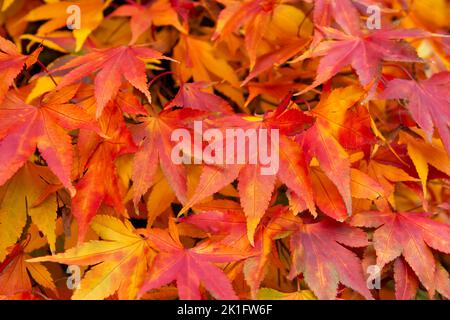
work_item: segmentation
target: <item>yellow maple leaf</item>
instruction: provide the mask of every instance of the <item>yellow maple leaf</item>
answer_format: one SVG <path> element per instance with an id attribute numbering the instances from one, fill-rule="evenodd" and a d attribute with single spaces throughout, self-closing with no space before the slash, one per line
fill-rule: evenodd
<path id="1" fill-rule="evenodd" d="M 28 13 L 25 20 L 32 21 L 49 20 L 40 26 L 36 34 L 38 36 L 44 36 L 56 30 L 67 26 L 68 21 L 67 21 L 71 13 L 67 13 L 69 8 L 72 6 L 78 6 L 79 10 L 80 28 L 73 30 L 73 35 L 76 40 L 76 46 L 75 51 L 78 52 L 82 47 L 88 36 L 99 26 L 103 19 L 103 10 L 108 6 L 111 1 L 95 0 L 76 0 L 72 1 L 63 1 L 48 3 L 37 8 Z"/>
<path id="2" fill-rule="evenodd" d="M 118 292 L 119 299 L 134 299 L 147 272 L 148 260 L 151 256 L 150 247 L 146 240 L 139 235 L 129 221 L 122 222 L 117 218 L 106 215 L 99 215 L 94 218 L 91 228 L 104 240 L 91 240 L 57 255 L 41 257 L 28 260 L 28 262 L 39 262 L 46 261 L 57 262 L 70 265 L 96 265 L 87 272 L 72 296 L 73 300 L 84 299 L 104 299 Z"/>

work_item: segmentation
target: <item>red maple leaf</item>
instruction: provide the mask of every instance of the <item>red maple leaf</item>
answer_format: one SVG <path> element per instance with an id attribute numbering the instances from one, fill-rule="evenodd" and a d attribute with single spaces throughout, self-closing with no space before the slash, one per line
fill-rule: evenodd
<path id="1" fill-rule="evenodd" d="M 170 108 L 175 106 L 188 108 L 210 112 L 215 112 L 227 114 L 232 113 L 232 109 L 226 101 L 220 97 L 211 93 L 203 91 L 202 89 L 207 89 L 210 85 L 206 82 L 201 81 L 201 82 L 186 83 L 182 83 L 177 94 L 169 103 L 165 105 L 164 109 Z"/>
<path id="2" fill-rule="evenodd" d="M 415 37 L 427 37 L 429 34 L 421 30 L 385 29 L 378 30 L 366 33 L 359 29 L 346 33 L 333 28 L 325 27 L 320 29 L 327 39 L 297 59 L 303 59 L 309 57 L 322 57 L 318 66 L 316 78 L 312 85 L 300 92 L 305 92 L 327 81 L 339 72 L 345 67 L 351 65 L 356 72 L 362 85 L 366 86 L 378 80 L 381 72 L 382 62 L 387 61 L 421 62 L 421 60 L 412 46 L 405 42 L 397 41 L 401 39 Z"/>
<path id="3" fill-rule="evenodd" d="M 205 113 L 199 111 L 187 108 L 187 109 L 172 110 L 166 109 L 157 114 L 153 112 L 149 116 L 139 118 L 141 122 L 135 129 L 136 136 L 139 144 L 139 148 L 134 157 L 132 174 L 134 193 L 133 200 L 136 206 L 140 199 L 153 184 L 153 180 L 159 164 L 178 198 L 181 202 L 185 202 L 187 190 L 185 169 L 183 165 L 174 163 L 171 158 L 171 153 L 175 143 L 171 140 L 171 136 L 174 129 L 184 127 L 189 120 L 197 118 Z"/>
<path id="4" fill-rule="evenodd" d="M 237 159 L 227 159 L 224 163 L 234 163 L 221 166 L 209 165 L 204 165 L 200 180 L 193 195 L 188 201 L 180 212 L 180 214 L 184 213 L 192 206 L 221 189 L 232 182 L 237 178 L 239 182 L 238 187 L 242 206 L 247 217 L 248 237 L 252 245 L 254 233 L 259 222 L 269 205 L 277 177 L 299 196 L 303 199 L 310 212 L 315 213 L 315 207 L 313 199 L 311 183 L 303 154 L 299 145 L 289 137 L 298 133 L 311 125 L 313 119 L 299 110 L 287 109 L 290 102 L 290 95 L 288 95 L 275 111 L 268 113 L 262 118 L 253 118 L 249 120 L 245 117 L 231 116 L 226 119 L 222 118 L 218 121 L 225 128 L 236 127 L 246 129 L 275 129 L 279 130 L 279 145 L 275 146 L 279 153 L 279 171 L 275 174 L 261 174 L 262 165 L 259 161 L 255 164 L 237 164 Z M 236 148 L 234 139 L 228 139 L 223 144 L 224 152 L 229 148 Z M 276 142 L 268 142 L 269 145 Z"/>
<path id="5" fill-rule="evenodd" d="M 435 74 L 430 78 L 425 80 L 420 81 L 399 79 L 395 79 L 387 83 L 386 88 L 378 97 L 382 99 L 408 99 L 407 107 L 413 118 L 417 123 L 427 134 L 430 141 L 433 134 L 433 124 L 438 130 L 444 145 L 448 154 L 450 154 L 450 134 L 448 126 L 450 122 L 450 72 L 445 71 Z"/>
<path id="6" fill-rule="evenodd" d="M 367 287 L 360 259 L 351 251 L 342 245 L 353 247 L 363 247 L 368 245 L 367 237 L 365 233 L 361 230 L 354 228 L 342 223 L 338 223 L 328 219 L 317 223 L 305 224 L 298 218 L 297 229 L 291 236 L 292 264 L 290 278 L 296 277 L 299 273 L 303 273 L 305 280 L 319 299 L 333 299 L 337 296 L 338 281 L 355 290 L 368 299 L 372 299 L 372 296 Z"/>
<path id="7" fill-rule="evenodd" d="M 29 67 L 35 63 L 39 55 L 43 48 L 39 47 L 29 56 L 21 54 L 15 45 L 10 41 L 0 36 L 0 76 L 2 80 L 0 83 L 0 102 L 2 102 L 9 88 L 12 84 L 14 80 L 22 70 L 24 66 Z"/>
<path id="8" fill-rule="evenodd" d="M 80 173 L 82 176 L 78 181 L 76 185 L 77 193 L 72 201 L 72 213 L 77 220 L 78 224 L 78 242 L 81 243 L 86 235 L 90 223 L 103 203 L 115 208 L 121 215 L 128 216 L 123 201 L 125 193 L 125 188 L 122 184 L 117 172 L 115 161 L 120 155 L 135 152 L 137 148 L 134 143 L 131 135 L 123 119 L 122 111 L 115 102 L 110 102 L 98 120 L 102 135 L 84 130 L 81 130 L 78 138 Z M 92 90 L 81 91 L 77 98 L 84 107 L 93 115 L 96 108 L 95 100 L 92 96 Z M 87 94 L 88 98 L 84 95 Z"/>
<path id="9" fill-rule="evenodd" d="M 435 277 L 436 265 L 432 252 L 429 247 L 446 253 L 450 253 L 450 226 L 431 220 L 429 214 L 404 212 L 400 213 L 388 212 L 379 212 L 371 211 L 357 214 L 351 219 L 351 224 L 356 226 L 373 227 L 379 227 L 374 234 L 374 245 L 377 255 L 377 263 L 381 268 L 389 262 L 402 255 L 415 272 L 421 282 L 433 297 L 436 287 Z"/>
<path id="10" fill-rule="evenodd" d="M 149 90 L 147 86 L 147 78 L 146 74 L 145 61 L 157 59 L 169 59 L 157 50 L 135 45 L 137 46 L 121 46 L 113 48 L 101 49 L 95 49 L 91 53 L 75 58 L 64 65 L 54 70 L 54 72 L 71 69 L 61 80 L 58 85 L 58 89 L 79 81 L 84 77 L 89 76 L 98 71 L 95 77 L 94 83 L 95 87 L 95 96 L 97 103 L 96 118 L 100 116 L 104 108 L 109 101 L 115 97 L 122 83 L 122 78 L 126 79 L 127 81 L 146 96 L 149 102 L 151 102 L 151 98 Z"/>
<path id="11" fill-rule="evenodd" d="M 0 185 L 10 178 L 26 161 L 37 148 L 52 170 L 66 188 L 74 195 L 75 191 L 71 181 L 72 159 L 72 150 L 71 139 L 66 130 L 82 128 L 98 131 L 98 127 L 91 116 L 78 106 L 67 102 L 75 95 L 78 85 L 63 88 L 58 91 L 54 91 L 43 97 L 39 101 L 32 105 L 26 103 L 13 93 L 7 95 L 0 109 L 1 118 L 0 123 L 0 150 Z"/>
<path id="12" fill-rule="evenodd" d="M 159 252 L 152 264 L 149 274 L 140 291 L 140 295 L 150 290 L 167 284 L 176 280 L 179 298 L 183 300 L 190 299 L 201 299 L 201 294 L 199 289 L 200 283 L 217 299 L 238 299 L 233 289 L 230 281 L 221 269 L 213 263 L 220 263 L 236 261 L 246 258 L 246 255 L 242 254 L 236 249 L 205 241 L 190 249 L 184 248 L 177 236 L 160 229 L 153 229 L 148 231 L 147 235 L 149 240 L 158 248 Z"/>

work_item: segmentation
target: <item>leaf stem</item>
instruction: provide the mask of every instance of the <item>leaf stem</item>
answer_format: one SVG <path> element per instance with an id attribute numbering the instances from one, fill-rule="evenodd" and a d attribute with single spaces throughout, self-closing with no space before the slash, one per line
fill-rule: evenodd
<path id="1" fill-rule="evenodd" d="M 39 65 L 46 73 L 50 78 L 54 84 L 56 88 L 58 85 L 57 83 L 45 65 L 38 59 L 36 61 Z"/>
<path id="2" fill-rule="evenodd" d="M 154 82 L 160 78 L 166 75 L 170 74 L 174 74 L 174 72 L 172 71 L 168 71 L 161 73 L 152 78 L 148 85 L 150 88 Z"/>

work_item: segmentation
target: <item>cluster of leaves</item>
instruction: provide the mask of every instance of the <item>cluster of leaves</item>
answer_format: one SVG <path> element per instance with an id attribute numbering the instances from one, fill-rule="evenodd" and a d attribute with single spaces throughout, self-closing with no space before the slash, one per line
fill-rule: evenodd
<path id="1" fill-rule="evenodd" d="M 449 207 L 450 143 L 449 129 L 450 65 L 448 36 L 450 7 L 446 0 L 158 0 L 130 2 L 91 0 L 50 1 L 32 0 L 0 0 L 0 283 L 1 299 L 203 299 L 450 299 L 450 232 Z M 171 133 L 178 128 L 193 130 L 193 120 L 201 120 L 210 128 L 278 128 L 280 166 L 277 175 L 261 175 L 258 164 L 237 165 L 177 164 L 171 161 Z M 381 9 L 381 29 L 367 29 L 367 7 L 376 4 Z M 72 5 L 80 7 L 80 29 L 66 29 L 67 8 Z M 71 290 L 67 283 L 66 266 L 80 266 L 81 282 Z M 368 269 L 375 264 L 380 268 L 381 288 L 370 290 Z"/>

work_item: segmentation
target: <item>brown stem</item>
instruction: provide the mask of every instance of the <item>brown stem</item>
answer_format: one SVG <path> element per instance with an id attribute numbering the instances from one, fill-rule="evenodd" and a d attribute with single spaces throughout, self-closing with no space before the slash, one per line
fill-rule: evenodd
<path id="1" fill-rule="evenodd" d="M 314 4 L 308 11 L 300 23 L 297 30 L 297 38 L 300 34 L 300 32 L 303 25 L 307 18 L 310 16 L 314 9 Z"/>
<path id="2" fill-rule="evenodd" d="M 50 78 L 51 79 L 55 86 L 56 88 L 58 85 L 53 77 L 47 68 L 41 61 L 37 59 L 36 61 L 40 66 L 46 73 Z"/>
<path id="3" fill-rule="evenodd" d="M 160 74 L 159 74 L 152 78 L 148 85 L 150 88 L 154 82 L 160 78 L 166 75 L 170 74 L 174 74 L 175 73 L 171 71 L 167 71 L 165 72 L 164 72 Z"/>

